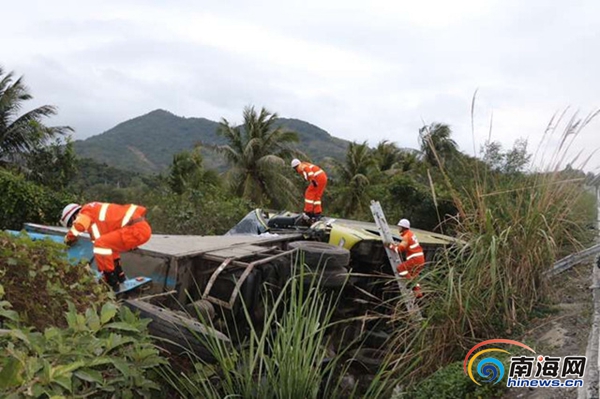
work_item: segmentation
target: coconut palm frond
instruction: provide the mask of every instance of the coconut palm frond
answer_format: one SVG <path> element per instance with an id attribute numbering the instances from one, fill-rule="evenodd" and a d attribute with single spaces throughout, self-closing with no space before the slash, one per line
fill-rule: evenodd
<path id="1" fill-rule="evenodd" d="M 297 134 L 287 131 L 277 126 L 277 114 L 272 114 L 263 107 L 258 113 L 254 107 L 245 107 L 243 113 L 244 122 L 239 126 L 231 126 L 227 120 L 223 119 L 220 124 L 218 133 L 228 141 L 227 145 L 214 147 L 215 151 L 223 155 L 229 164 L 230 168 L 236 171 L 236 181 L 231 183 L 237 193 L 261 206 L 282 203 L 282 195 L 278 193 L 277 186 L 291 189 L 285 192 L 292 192 L 293 183 L 285 176 L 283 166 L 287 163 L 283 160 L 294 153 L 291 144 L 297 141 Z M 285 193 L 283 202 L 289 202 L 289 196 Z"/>
<path id="2" fill-rule="evenodd" d="M 18 159 L 21 155 L 32 151 L 58 135 L 63 135 L 73 130 L 69 126 L 48 127 L 42 123 L 42 119 L 56 115 L 56 107 L 48 105 L 41 106 L 30 111 L 20 115 L 24 102 L 33 98 L 28 89 L 24 84 L 22 76 L 15 81 L 13 72 L 4 74 L 4 70 L 0 66 L 0 158 L 7 159 Z"/>

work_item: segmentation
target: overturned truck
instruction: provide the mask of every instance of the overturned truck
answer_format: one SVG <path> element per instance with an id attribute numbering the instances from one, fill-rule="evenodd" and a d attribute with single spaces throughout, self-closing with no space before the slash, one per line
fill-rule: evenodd
<path id="1" fill-rule="evenodd" d="M 245 329 L 251 323 L 261 324 L 266 310 L 265 293 L 281 290 L 291 275 L 291 268 L 299 253 L 304 264 L 317 272 L 322 289 L 337 291 L 343 298 L 335 312 L 335 317 L 347 318 L 385 311 L 385 300 L 397 294 L 398 286 L 392 282 L 391 268 L 375 224 L 349 220 L 325 218 L 308 226 L 300 215 L 287 212 L 275 213 L 257 209 L 251 212 L 224 236 L 153 235 L 149 242 L 134 251 L 122 254 L 123 268 L 128 276 L 148 276 L 153 282 L 136 292 L 126 295 L 125 304 L 151 320 L 149 327 L 154 335 L 165 339 L 165 346 L 175 353 L 189 348 L 208 361 L 212 356 L 197 338 L 199 334 L 208 334 L 234 344 L 244 339 Z M 385 323 L 378 323 L 375 317 L 374 321 L 357 326 L 355 335 L 366 334 L 365 344 L 377 348 L 384 344 L 389 332 Z M 427 261 L 431 262 L 440 248 L 455 243 L 452 238 L 430 232 L 415 230 L 423 247 Z M 64 234 L 60 228 L 26 224 L 26 230 L 46 234 Z"/>

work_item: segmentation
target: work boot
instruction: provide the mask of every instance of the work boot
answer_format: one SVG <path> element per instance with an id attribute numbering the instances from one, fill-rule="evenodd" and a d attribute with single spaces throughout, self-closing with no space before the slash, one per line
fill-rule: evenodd
<path id="1" fill-rule="evenodd" d="M 319 221 L 321 218 L 322 216 L 319 212 L 318 214 L 314 214 L 313 218 L 311 219 L 315 222 Z"/>
<path id="2" fill-rule="evenodd" d="M 114 270 L 118 278 L 119 283 L 122 283 L 126 281 L 126 276 L 122 268 L 121 263 L 121 258 L 114 260 L 115 269 Z"/>
<path id="3" fill-rule="evenodd" d="M 312 213 L 304 213 L 299 216 L 297 224 L 301 226 L 310 226 L 313 215 Z"/>
<path id="4" fill-rule="evenodd" d="M 120 285 L 119 282 L 119 278 L 115 270 L 111 272 L 103 272 L 103 276 L 104 280 L 114 291 L 118 291 Z"/>

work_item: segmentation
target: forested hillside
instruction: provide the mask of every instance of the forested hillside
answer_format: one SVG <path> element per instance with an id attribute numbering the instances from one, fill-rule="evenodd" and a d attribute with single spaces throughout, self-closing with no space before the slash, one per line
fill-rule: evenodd
<path id="1" fill-rule="evenodd" d="M 91 158 L 99 162 L 122 169 L 146 173 L 162 172 L 171 164 L 173 155 L 181 151 L 192 149 L 197 143 L 201 145 L 206 167 L 220 170 L 224 170 L 226 166 L 222 159 L 206 147 L 225 144 L 225 140 L 217 134 L 218 122 L 202 118 L 186 118 L 177 116 L 165 110 L 156 110 L 144 115 L 124 122 L 103 133 L 81 141 L 74 141 L 74 147 L 78 157 Z M 280 118 L 277 124 L 297 133 L 299 138 L 297 148 L 310 156 L 313 161 L 318 162 L 327 157 L 342 159 L 350 142 L 332 136 L 316 126 L 300 120 Z"/>

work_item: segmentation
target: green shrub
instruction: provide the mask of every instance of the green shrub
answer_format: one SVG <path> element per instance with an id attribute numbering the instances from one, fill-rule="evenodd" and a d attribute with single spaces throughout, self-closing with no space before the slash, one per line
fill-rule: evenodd
<path id="1" fill-rule="evenodd" d="M 0 170 L 0 187 L 2 187 L 0 194 L 0 229 L 20 229 L 25 222 L 53 224 L 56 224 L 65 205 L 70 202 L 74 202 L 76 198 L 70 194 L 55 192 L 49 189 L 28 181 L 23 177 L 9 172 L 5 170 Z"/>
<path id="2" fill-rule="evenodd" d="M 166 361 L 159 357 L 147 331 L 148 320 L 141 320 L 125 307 L 119 308 L 112 301 L 114 295 L 103 285 L 98 283 L 92 273 L 81 265 L 73 266 L 66 259 L 65 246 L 49 240 L 32 241 L 27 235 L 15 236 L 0 231 L 0 343 L 0 397 L 114 397 L 149 397 L 151 392 L 159 387 L 152 380 L 152 369 Z M 104 303 L 100 312 L 95 308 L 96 303 Z"/>
<path id="3" fill-rule="evenodd" d="M 36 327 L 40 331 L 47 327 L 52 326 L 64 327 L 67 323 L 62 316 L 67 309 L 67 302 L 73 303 L 78 310 L 83 312 L 92 303 L 102 303 L 112 296 L 106 286 L 98 283 L 91 272 L 81 265 L 73 266 L 66 260 L 66 249 L 64 245 L 49 240 L 33 241 L 27 235 L 13 236 L 4 232 L 0 232 L 0 280 L 4 288 L 6 298 L 20 315 L 23 322 L 30 326 Z"/>
<path id="4" fill-rule="evenodd" d="M 144 204 L 148 209 L 148 216 L 154 232 L 167 234 L 210 235 L 225 233 L 247 214 L 252 207 L 247 201 L 230 196 L 220 189 L 215 187 L 208 187 L 204 190 L 190 190 L 178 195 L 167 189 L 163 188 L 150 193 L 143 198 Z"/>
<path id="5" fill-rule="evenodd" d="M 463 361 L 457 361 L 446 366 L 440 369 L 427 378 L 423 380 L 409 391 L 403 395 L 394 396 L 394 399 L 398 399 L 404 397 L 414 399 L 428 399 L 432 398 L 441 399 L 454 399 L 458 398 L 471 399 L 497 398 L 502 396 L 502 392 L 506 389 L 503 380 L 497 384 L 484 384 L 480 386 L 476 384 L 463 372 Z"/>
<path id="6" fill-rule="evenodd" d="M 87 397 L 114 398 L 150 397 L 152 392 L 160 389 L 154 381 L 154 370 L 166 361 L 160 357 L 147 332 L 148 320 L 141 320 L 125 307 L 118 308 L 114 303 L 105 303 L 99 313 L 94 306 L 79 314 L 72 305 L 66 315 L 68 327 L 64 329 L 52 327 L 41 333 L 25 328 L 14 328 L 0 331 L 0 395 L 6 398 L 37 397 Z"/>

